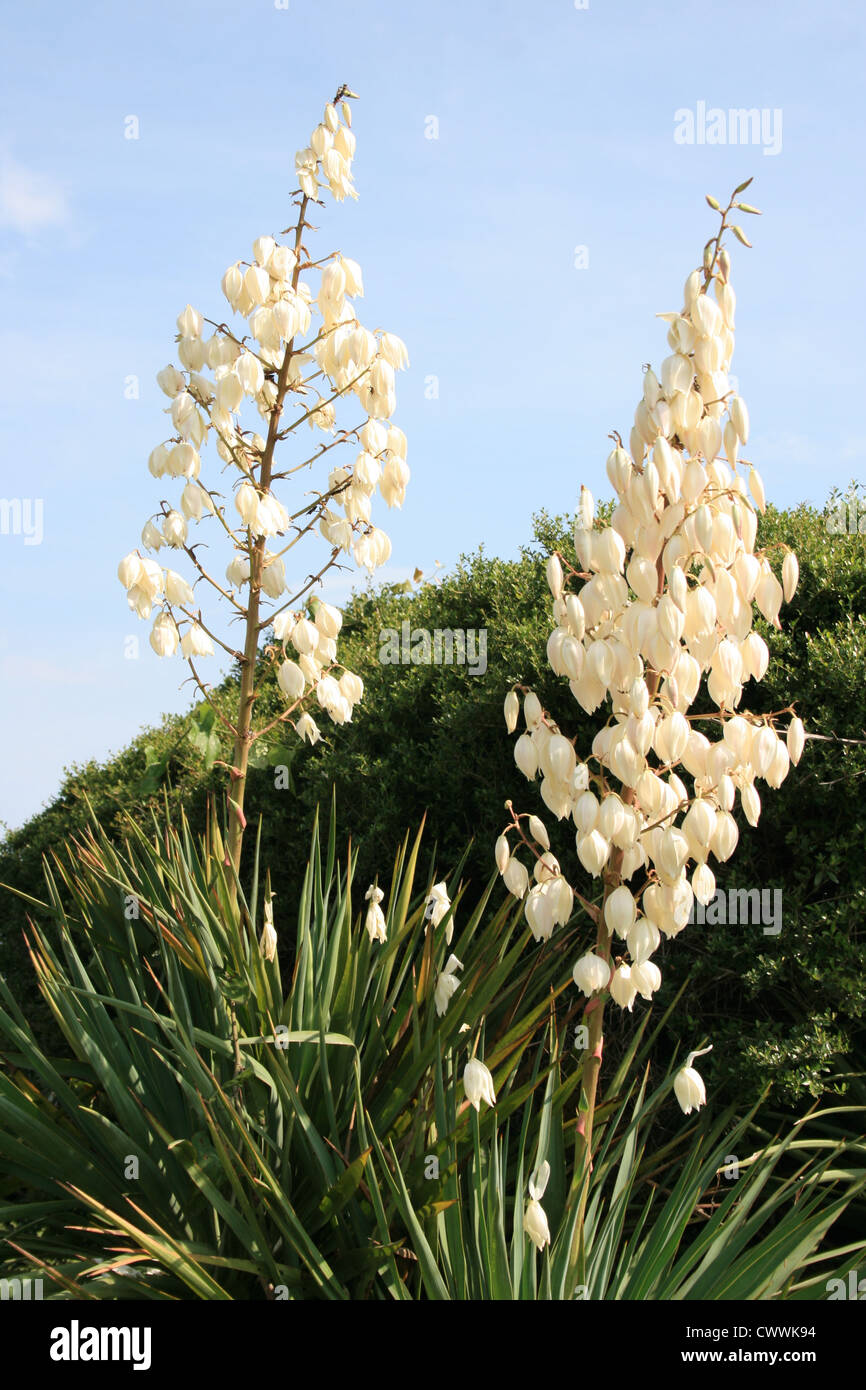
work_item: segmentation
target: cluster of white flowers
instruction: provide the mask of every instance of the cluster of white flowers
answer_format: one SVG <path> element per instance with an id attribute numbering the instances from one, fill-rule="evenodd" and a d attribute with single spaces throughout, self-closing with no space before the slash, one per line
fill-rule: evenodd
<path id="1" fill-rule="evenodd" d="M 184 550 L 204 579 L 246 616 L 254 582 L 257 599 L 284 605 L 272 614 L 277 640 L 290 643 L 299 659 L 283 661 L 279 684 L 290 701 L 314 690 L 319 704 L 336 723 L 347 722 L 363 690 L 361 679 L 347 671 L 338 680 L 326 674 L 336 661 L 336 640 L 341 620 L 336 609 L 321 603 L 312 623 L 304 613 L 286 611 L 291 601 L 284 557 L 298 539 L 317 525 L 335 560 L 342 550 L 370 572 L 386 563 L 392 550 L 387 535 L 371 523 L 372 497 L 377 487 L 388 507 L 402 506 L 409 477 L 405 434 L 389 421 L 396 408 L 395 372 L 409 364 L 405 345 L 395 335 L 361 325 L 354 300 L 364 293 L 361 268 L 339 253 L 318 264 L 309 260 L 302 240 L 307 203 L 328 188 L 334 198 L 355 197 L 351 169 L 355 146 L 349 103 L 329 104 L 307 147 L 297 155 L 299 221 L 293 246 L 281 245 L 269 234 L 254 241 L 251 261 L 232 264 L 221 281 L 226 300 L 248 328 L 215 324 L 209 337 L 203 316 L 189 304 L 177 318 L 179 367 L 171 364 L 158 373 L 157 382 L 170 401 L 171 437 L 152 450 L 148 467 L 155 478 L 175 479 L 183 485 L 176 508 L 163 501 L 161 512 L 146 522 L 141 538 L 143 551 Z M 133 611 L 145 620 L 158 605 L 150 642 L 159 655 L 205 656 L 215 651 L 189 583 L 137 550 L 123 558 L 117 571 Z M 361 447 L 352 466 L 331 468 L 326 489 L 306 494 L 303 509 L 292 517 L 272 488 L 289 473 L 276 471 L 275 446 L 304 423 L 328 437 L 310 458 L 303 458 L 288 471 L 304 468 L 339 445 Z M 208 519 L 227 533 L 235 550 L 221 584 L 202 569 L 189 530 Z M 225 505 L 225 495 L 201 482 L 201 452 L 209 439 L 233 480 L 235 517 Z M 362 415 L 352 428 L 337 430 L 336 404 L 354 397 Z M 241 414 L 250 403 L 266 425 L 266 437 L 245 425 Z M 300 276 L 321 269 L 318 293 Z M 318 735 L 311 719 L 301 732 L 313 741 Z M 296 405 L 297 417 L 284 421 L 284 405 Z M 266 548 L 274 537 L 286 537 L 281 548 Z"/>
<path id="2" fill-rule="evenodd" d="M 351 130 L 351 108 L 348 100 L 342 99 L 339 113 L 334 103 L 326 106 L 323 120 L 312 133 L 308 147 L 296 154 L 295 162 L 299 184 L 306 197 L 313 200 L 318 198 L 320 183 L 327 183 L 332 196 L 339 202 L 347 196 L 358 198 L 352 182 L 351 166 L 355 151 L 355 138 Z M 346 96 L 355 95 L 347 92 Z"/>
<path id="3" fill-rule="evenodd" d="M 300 612 L 283 610 L 274 621 L 274 636 L 283 643 L 284 658 L 277 672 L 278 685 L 290 703 L 300 700 L 310 688 L 315 688 L 318 704 L 335 723 L 342 724 L 351 721 L 354 706 L 362 699 L 364 686 L 360 676 L 345 669 L 338 679 L 326 672 L 336 661 L 338 635 L 342 624 L 342 616 L 337 608 L 323 602 L 318 604 L 312 621 Z M 317 741 L 319 732 L 311 716 L 307 715 L 303 725 L 299 722 L 297 727 L 302 736 L 312 743 Z M 297 659 L 285 655 L 288 645 L 292 648 Z"/>
<path id="4" fill-rule="evenodd" d="M 747 408 L 729 384 L 736 304 L 724 250 L 707 269 L 688 275 L 682 311 L 666 315 L 669 351 L 658 376 L 648 367 L 627 450 L 618 441 L 607 461 L 607 473 L 619 501 L 608 525 L 597 524 L 592 496 L 583 488 L 573 538 L 580 568 L 573 570 L 554 554 L 546 564 L 555 625 L 546 647 L 550 664 L 588 714 L 609 700 L 611 713 L 583 760 L 531 691 L 522 702 L 526 729 L 516 741 L 515 763 L 529 781 L 540 779 L 541 798 L 556 820 L 574 820 L 577 856 L 585 871 L 606 883 L 599 947 L 576 962 L 573 979 L 586 996 L 607 990 L 618 1005 L 630 1010 L 638 994 L 649 1000 L 662 981 L 652 956 L 663 936 L 673 937 L 685 928 L 695 898 L 706 905 L 716 892 L 710 860 L 727 861 L 737 844 L 736 799 L 750 825 L 756 825 L 762 808 L 757 782 L 778 788 L 804 749 L 804 725 L 794 716 L 781 733 L 777 716 L 756 716 L 740 710 L 745 683 L 765 676 L 768 646 L 752 627 L 754 603 L 767 621 L 778 627 L 781 602 L 791 600 L 799 578 L 796 556 L 786 552 L 779 582 L 767 556 L 755 550 L 758 511 L 766 508 L 760 475 L 739 456 L 750 435 Z M 572 915 L 573 889 L 549 847 L 548 832 L 538 816 L 516 816 L 495 844 L 495 860 L 509 892 L 526 900 L 526 918 L 535 939 L 545 940 Z M 504 701 L 508 732 L 516 730 L 521 701 L 513 690 Z M 515 833 L 534 857 L 533 879 L 508 837 Z M 705 678 L 710 711 L 690 712 Z M 737 469 L 748 466 L 748 483 Z"/>

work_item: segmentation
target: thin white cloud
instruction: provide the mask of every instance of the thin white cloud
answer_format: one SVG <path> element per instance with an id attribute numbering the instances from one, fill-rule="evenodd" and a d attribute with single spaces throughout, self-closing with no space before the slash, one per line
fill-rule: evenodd
<path id="1" fill-rule="evenodd" d="M 50 178 L 20 164 L 5 155 L 0 161 L 0 224 L 26 234 L 47 226 L 53 226 L 64 223 L 68 217 L 68 205 L 62 188 Z"/>

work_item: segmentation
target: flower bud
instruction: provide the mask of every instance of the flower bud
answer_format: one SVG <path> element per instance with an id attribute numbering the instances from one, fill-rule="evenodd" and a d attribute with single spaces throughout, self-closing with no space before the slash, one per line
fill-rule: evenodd
<path id="1" fill-rule="evenodd" d="M 497 868 L 500 874 L 504 874 L 510 858 L 510 849 L 507 837 L 501 834 L 496 841 L 494 855 Z"/>
<path id="2" fill-rule="evenodd" d="M 741 788 L 740 796 L 742 809 L 747 820 L 752 827 L 757 826 L 761 811 L 761 804 L 760 797 L 753 784 L 749 783 Z"/>
<path id="3" fill-rule="evenodd" d="M 711 843 L 712 852 L 719 862 L 724 862 L 729 859 L 737 845 L 739 834 L 736 822 L 728 810 L 721 810 L 717 813 Z"/>
<path id="4" fill-rule="evenodd" d="M 740 396 L 734 396 L 729 403 L 729 410 L 730 422 L 734 429 L 740 443 L 744 445 L 748 442 L 749 432 L 749 417 L 747 407 Z"/>
<path id="5" fill-rule="evenodd" d="M 799 568 L 796 554 L 792 551 L 788 551 L 784 558 L 782 568 L 782 579 L 784 599 L 786 603 L 790 602 L 796 592 L 799 575 Z"/>
<path id="6" fill-rule="evenodd" d="M 537 843 L 541 844 L 544 850 L 548 851 L 550 847 L 549 837 L 544 823 L 536 815 L 530 815 L 528 823 L 529 832 L 531 836 Z"/>
<path id="7" fill-rule="evenodd" d="M 749 475 L 749 489 L 761 513 L 765 513 L 766 507 L 765 493 L 761 476 L 755 468 L 751 468 Z"/>
<path id="8" fill-rule="evenodd" d="M 254 487 L 249 483 L 244 482 L 238 490 L 235 496 L 235 505 L 245 526 L 249 526 L 255 521 L 259 500 L 259 495 Z"/>
<path id="9" fill-rule="evenodd" d="M 271 962 L 276 958 L 278 940 L 276 931 L 273 922 L 273 909 L 271 901 L 266 901 L 264 911 L 264 922 L 259 944 L 260 953 L 266 962 Z"/>
<path id="10" fill-rule="evenodd" d="M 558 599 L 562 597 L 564 577 L 561 563 L 558 556 L 554 554 L 547 559 L 546 566 L 546 577 L 549 589 L 554 598 Z"/>
<path id="11" fill-rule="evenodd" d="M 176 322 L 179 334 L 184 337 L 200 337 L 203 329 L 203 317 L 188 304 L 178 317 Z"/>
<path id="12" fill-rule="evenodd" d="M 519 769 L 528 780 L 533 780 L 536 775 L 538 763 L 536 750 L 529 734 L 522 734 L 518 739 L 515 745 L 514 752 L 515 763 Z"/>
<path id="13" fill-rule="evenodd" d="M 243 276 L 238 264 L 236 263 L 226 270 L 221 282 L 224 295 L 233 309 L 237 307 L 244 289 Z"/>
<path id="14" fill-rule="evenodd" d="M 799 763 L 805 744 L 805 731 L 803 721 L 798 717 L 794 717 L 789 724 L 786 737 L 786 745 L 791 761 L 795 766 Z"/>
<path id="15" fill-rule="evenodd" d="M 694 895 L 698 902 L 705 906 L 711 901 L 715 894 L 716 886 L 715 876 L 706 863 L 701 863 L 692 874 L 691 884 Z"/>
<path id="16" fill-rule="evenodd" d="M 530 691 L 526 696 L 524 700 L 524 717 L 527 729 L 532 729 L 541 723 L 543 713 L 540 701 L 535 693 Z"/>

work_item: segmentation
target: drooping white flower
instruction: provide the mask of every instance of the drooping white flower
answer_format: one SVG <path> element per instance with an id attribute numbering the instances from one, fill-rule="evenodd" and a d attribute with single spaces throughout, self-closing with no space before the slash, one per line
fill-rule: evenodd
<path id="1" fill-rule="evenodd" d="M 262 593 L 275 600 L 286 591 L 286 578 L 284 561 L 278 556 L 270 556 L 266 554 L 263 558 L 263 566 L 261 578 Z"/>
<path id="2" fill-rule="evenodd" d="M 434 992 L 434 1001 L 437 1014 L 441 1017 L 445 1014 L 451 999 L 459 986 L 455 971 L 464 967 L 453 952 L 449 957 L 443 969 L 438 976 Z"/>
<path id="3" fill-rule="evenodd" d="M 408 367 L 409 363 L 408 351 L 403 340 L 391 333 L 385 333 L 381 336 L 379 345 L 382 356 L 391 367 L 398 370 Z"/>
<path id="4" fill-rule="evenodd" d="M 183 440 L 190 440 L 197 414 L 196 402 L 191 394 L 184 390 L 174 397 L 170 409 L 170 413 L 173 425 Z"/>
<path id="5" fill-rule="evenodd" d="M 371 942 L 377 942 L 384 943 L 387 938 L 386 922 L 380 904 L 384 897 L 383 890 L 372 884 L 368 889 L 365 898 L 369 903 L 365 920 L 365 926 Z"/>
<path id="6" fill-rule="evenodd" d="M 179 511 L 171 510 L 166 515 L 163 524 L 163 534 L 166 544 L 172 548 L 181 548 L 186 544 L 187 536 L 187 521 Z"/>
<path id="7" fill-rule="evenodd" d="M 355 673 L 345 670 L 338 680 L 338 686 L 343 697 L 352 705 L 359 703 L 363 696 L 364 686 L 362 679 Z"/>
<path id="8" fill-rule="evenodd" d="M 509 892 L 518 899 L 522 899 L 529 886 L 529 875 L 526 866 L 513 856 L 509 860 L 503 872 L 503 879 L 505 886 Z"/>
<path id="9" fill-rule="evenodd" d="M 326 603 L 322 602 L 317 605 L 314 620 L 315 625 L 326 637 L 335 638 L 339 635 L 342 624 L 342 615 L 338 609 Z"/>
<path id="10" fill-rule="evenodd" d="M 640 963 L 633 963 L 631 967 L 631 981 L 643 999 L 650 1000 L 652 996 L 661 986 L 661 972 L 658 966 L 651 960 L 645 960 Z"/>
<path id="11" fill-rule="evenodd" d="M 340 261 L 345 279 L 345 292 L 350 298 L 363 297 L 364 293 L 362 271 L 358 262 L 348 257 L 341 256 Z"/>
<path id="12" fill-rule="evenodd" d="M 321 738 L 321 734 L 315 721 L 309 713 L 305 712 L 297 721 L 295 725 L 296 731 L 303 741 L 314 744 Z"/>
<path id="13" fill-rule="evenodd" d="M 530 1178 L 529 1185 L 529 1200 L 526 1207 L 523 1220 L 523 1229 L 537 1249 L 541 1250 L 550 1243 L 551 1236 L 547 1217 L 540 1203 L 548 1184 L 550 1173 L 549 1163 L 545 1160 Z"/>
<path id="14" fill-rule="evenodd" d="M 190 481 L 183 490 L 181 497 L 181 511 L 184 517 L 188 520 L 200 521 L 205 512 L 213 511 L 213 505 L 209 496 L 197 483 Z"/>
<path id="15" fill-rule="evenodd" d="M 184 657 L 214 655 L 214 648 L 211 638 L 199 624 L 193 622 L 187 629 L 183 636 L 181 643 L 181 649 Z"/>
<path id="16" fill-rule="evenodd" d="M 142 559 L 137 553 L 131 552 L 121 560 L 118 566 L 118 577 L 122 585 L 127 591 L 138 584 L 142 569 Z"/>
<path id="17" fill-rule="evenodd" d="M 156 381 L 165 395 L 172 399 L 184 389 L 186 384 L 185 378 L 182 372 L 172 365 L 168 365 L 156 374 Z"/>
<path id="18" fill-rule="evenodd" d="M 525 906 L 526 919 L 535 941 L 548 941 L 554 931 L 556 902 L 550 891 L 551 883 L 545 882 L 533 886 L 527 896 Z"/>
<path id="19" fill-rule="evenodd" d="M 315 651 L 319 640 L 319 632 L 313 623 L 302 617 L 293 622 L 290 632 L 290 640 L 292 645 L 299 654 L 308 655 Z"/>
<path id="20" fill-rule="evenodd" d="M 451 908 L 451 901 L 448 895 L 445 881 L 434 884 L 431 889 L 425 904 L 425 919 L 435 928 L 439 925 Z M 454 922 L 453 914 L 446 927 L 446 943 L 450 944 L 453 936 Z"/>
<path id="21" fill-rule="evenodd" d="M 226 577 L 230 585 L 235 588 L 239 588 L 245 583 L 249 581 L 250 575 L 250 561 L 246 554 L 236 554 L 226 569 Z"/>
<path id="22" fill-rule="evenodd" d="M 614 971 L 610 984 L 610 994 L 614 1001 L 622 1008 L 632 1012 L 634 1001 L 638 992 L 638 987 L 636 982 L 633 978 L 632 968 L 627 964 L 623 963 Z"/>
<path id="23" fill-rule="evenodd" d="M 165 577 L 165 594 L 170 604 L 185 605 L 192 605 L 195 599 L 193 589 L 183 577 L 173 570 L 166 570 Z"/>
<path id="24" fill-rule="evenodd" d="M 712 1050 L 712 1046 L 690 1053 L 685 1064 L 678 1072 L 674 1081 L 674 1090 L 682 1111 L 688 1115 L 693 1109 L 697 1110 L 706 1103 L 706 1093 L 704 1081 L 692 1064 L 696 1058 Z"/>
<path id="25" fill-rule="evenodd" d="M 177 649 L 179 639 L 176 624 L 168 613 L 162 612 L 156 617 L 150 637 L 150 645 L 159 657 L 173 656 Z"/>
<path id="26" fill-rule="evenodd" d="M 604 914 L 605 922 L 610 931 L 625 939 L 635 922 L 637 913 L 635 900 L 630 890 L 624 885 L 620 885 L 607 897 L 604 908 Z"/>
<path id="27" fill-rule="evenodd" d="M 611 973 L 609 964 L 594 952 L 590 951 L 583 955 L 576 963 L 573 969 L 574 982 L 584 995 L 588 996 L 607 987 Z"/>
<path id="28" fill-rule="evenodd" d="M 158 551 L 165 542 L 161 532 L 152 520 L 149 520 L 142 529 L 141 538 L 142 543 L 145 548 L 152 551 Z"/>
<path id="29" fill-rule="evenodd" d="M 486 1065 L 476 1057 L 468 1061 L 465 1067 L 463 1075 L 463 1086 L 467 1101 L 479 1112 L 482 1099 L 489 1106 L 495 1106 L 496 1102 L 492 1074 Z"/>
<path id="30" fill-rule="evenodd" d="M 305 677 L 300 667 L 293 660 L 286 660 L 281 665 L 277 674 L 278 683 L 285 696 L 292 701 L 299 699 L 303 695 L 306 685 Z"/>

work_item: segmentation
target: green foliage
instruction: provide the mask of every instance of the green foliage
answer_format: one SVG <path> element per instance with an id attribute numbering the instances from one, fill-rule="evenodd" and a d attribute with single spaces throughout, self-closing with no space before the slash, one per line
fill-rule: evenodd
<path id="1" fill-rule="evenodd" d="M 822 513 L 805 505 L 786 513 L 769 508 L 760 525 L 758 543 L 768 549 L 778 571 L 786 545 L 797 551 L 801 578 L 792 603 L 783 607 L 781 633 L 760 625 L 770 648 L 770 664 L 763 683 L 747 685 L 745 703 L 760 714 L 794 705 L 810 733 L 803 758 L 778 791 L 762 791 L 762 815 L 755 831 L 740 821 L 741 835 L 734 857 L 716 873 L 719 887 L 781 888 L 783 921 L 779 936 L 764 936 L 760 926 L 690 927 L 678 940 L 697 964 L 694 986 L 683 998 L 689 1026 L 710 1030 L 728 1045 L 721 1072 L 733 1094 L 753 1095 L 772 1076 L 777 1096 L 790 1101 L 845 1084 L 833 1080 L 835 1072 L 852 1070 L 843 1059 L 853 1053 L 866 1065 L 863 1019 L 866 1014 L 866 823 L 862 806 L 866 759 L 866 690 L 861 679 L 866 663 L 866 536 L 833 533 L 827 525 L 835 500 Z"/>
<path id="2" fill-rule="evenodd" d="M 866 1176 L 844 1139 L 822 1149 L 796 1132 L 758 1149 L 733 1187 L 720 1180 L 725 1155 L 747 1142 L 749 1121 L 704 1115 L 663 1148 L 649 1147 L 650 1125 L 670 1095 L 672 1074 L 647 1062 L 657 1037 L 638 1022 L 597 1116 L 599 1147 L 592 1175 L 583 1177 L 575 1101 L 581 1066 L 571 1043 L 570 988 L 559 983 L 575 946 L 573 927 L 535 949 L 516 905 L 494 906 L 487 891 L 469 914 L 450 877 L 453 911 L 430 930 L 417 886 L 420 836 L 397 852 L 386 897 L 387 941 L 373 945 L 355 908 L 353 857 L 339 866 L 335 818 L 325 843 L 316 828 L 297 909 L 297 954 L 289 986 L 259 951 L 261 878 L 258 852 L 253 857 L 250 892 L 235 911 L 222 836 L 212 820 L 202 841 L 181 821 L 150 838 L 131 822 L 120 850 L 97 824 L 54 860 L 47 873 L 49 928 L 31 930 L 39 987 L 65 1040 L 59 1054 L 44 1051 L 8 987 L 0 983 L 0 1218 L 5 1234 L 0 1274 L 10 1279 L 39 1271 L 54 1299 L 374 1299 L 769 1298 L 795 1295 L 854 1266 L 854 1248 L 834 1246 L 828 1234 L 862 1190 Z M 537 1256 L 521 1229 L 527 1177 L 545 1159 L 550 1163 L 551 1248 Z M 498 1104 L 479 1116 L 465 1102 L 459 1077 L 476 1044 L 493 1072 Z M 443 1018 L 434 1007 L 434 988 L 454 922 L 462 982 Z M 573 1238 L 586 1180 L 588 1215 L 584 1242 Z"/>

